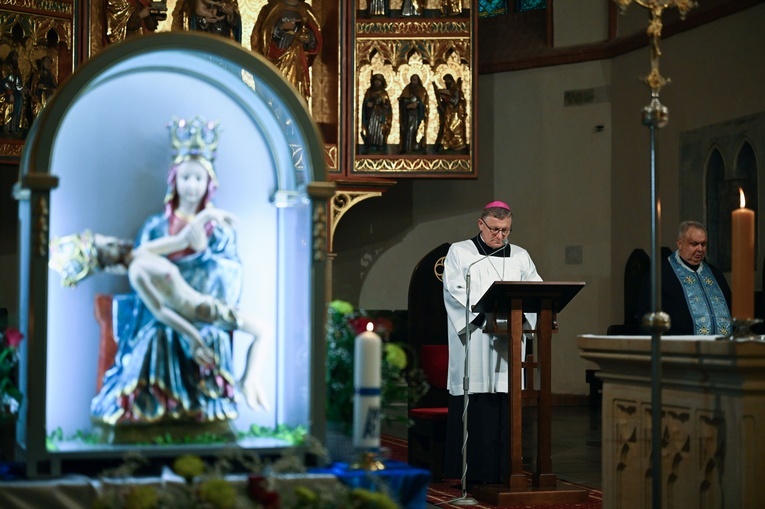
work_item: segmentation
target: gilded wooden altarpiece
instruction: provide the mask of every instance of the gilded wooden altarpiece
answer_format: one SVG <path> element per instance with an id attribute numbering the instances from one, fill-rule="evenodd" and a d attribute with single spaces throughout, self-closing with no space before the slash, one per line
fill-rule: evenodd
<path id="1" fill-rule="evenodd" d="M 353 139 L 350 161 L 350 174 L 354 176 L 405 177 L 475 177 L 476 103 L 473 90 L 477 75 L 476 62 L 476 9 L 472 1 L 459 2 L 438 0 L 419 1 L 395 0 L 366 0 L 354 14 L 351 32 L 352 62 L 352 104 L 348 121 Z M 370 97 L 379 96 L 379 82 L 383 83 L 389 105 L 386 115 L 387 138 L 381 143 L 381 135 L 374 136 L 374 121 Z M 412 127 L 406 105 L 413 94 L 406 90 L 415 75 L 425 93 L 419 92 L 420 116 Z"/>
<path id="2" fill-rule="evenodd" d="M 321 29 L 322 49 L 310 60 L 310 97 L 306 98 L 307 106 L 324 137 L 326 176 L 337 184 L 336 204 L 328 210 L 330 217 L 328 239 L 331 252 L 333 233 L 341 216 L 359 200 L 379 196 L 399 178 L 477 178 L 476 153 L 476 103 L 477 52 L 476 37 L 477 15 L 476 0 L 300 0 L 313 10 Z M 18 49 L 20 73 L 29 96 L 30 81 L 42 56 L 50 56 L 56 80 L 61 81 L 108 45 L 120 42 L 110 37 L 109 11 L 130 4 L 131 0 L 4 0 L 0 12 L 0 57 L 4 61 L 12 48 Z M 385 146 L 369 146 L 362 135 L 365 126 L 364 97 L 375 74 L 383 77 L 389 102 Z M 403 144 L 402 118 L 405 114 L 401 100 L 413 75 L 417 75 L 425 92 L 421 115 L 412 138 L 418 140 L 414 146 Z M 253 52 L 251 40 L 260 13 L 270 6 L 287 0 L 226 0 L 238 10 L 241 34 L 236 42 Z M 151 5 L 161 11 L 154 33 L 191 29 L 179 20 L 184 9 L 192 8 L 198 0 L 156 0 Z M 14 133 L 0 133 L 0 159 L 18 163 L 33 116 L 28 112 L 23 129 Z M 153 32 L 141 29 L 125 37 L 150 37 Z"/>
<path id="3" fill-rule="evenodd" d="M 477 13 L 474 0 L 361 0 L 354 2 L 335 0 L 310 0 L 305 2 L 315 13 L 322 31 L 323 47 L 311 62 L 311 91 L 308 106 L 324 137 L 328 176 L 334 180 L 366 180 L 371 177 L 475 177 L 476 103 L 473 91 L 477 73 L 475 32 Z M 107 5 L 121 2 L 108 0 L 5 0 L 0 8 L 0 57 L 4 63 L 10 52 L 16 50 L 25 105 L 18 129 L 4 129 L 0 134 L 0 157 L 15 162 L 20 156 L 25 136 L 34 118 L 32 107 L 36 100 L 31 81 L 41 66 L 42 57 L 48 57 L 53 81 L 57 84 L 70 75 L 74 69 L 104 48 L 107 43 Z M 369 146 L 362 137 L 364 96 L 374 75 L 384 76 L 390 104 L 385 146 Z M 416 73 L 427 96 L 416 134 L 418 145 L 405 148 L 403 143 L 401 98 L 406 86 Z M 259 13 L 274 0 L 231 0 L 241 16 L 241 44 L 251 50 L 250 39 Z M 153 3 L 166 8 L 166 18 L 158 22 L 157 32 L 179 30 L 177 19 L 182 8 L 195 0 L 161 0 Z M 443 143 L 443 125 L 457 121 L 458 141 Z M 438 98 L 454 100 L 458 111 L 445 121 L 446 102 Z M 448 91 L 447 75 L 451 77 L 462 100 L 459 104 Z"/>
<path id="4" fill-rule="evenodd" d="M 340 164 L 338 153 L 339 125 L 339 92 L 340 74 L 338 64 L 340 56 L 339 31 L 343 0 L 300 0 L 310 7 L 319 21 L 323 40 L 321 51 L 312 59 L 310 68 L 311 94 L 307 101 L 311 115 L 318 124 L 325 141 L 325 161 L 329 172 L 337 172 Z M 251 41 L 259 15 L 270 4 L 276 4 L 281 0 L 227 0 L 235 5 L 241 19 L 241 40 L 236 41 L 249 50 L 253 51 Z M 86 41 L 89 56 L 96 55 L 108 42 L 104 39 L 107 29 L 105 7 L 107 0 L 97 0 L 89 4 L 89 28 Z M 156 32 L 163 32 L 177 30 L 189 30 L 188 23 L 181 21 L 182 11 L 198 0 L 163 0 L 156 3 L 164 5 L 166 19 L 159 21 Z"/>
<path id="5" fill-rule="evenodd" d="M 0 74 L 4 92 L 0 100 L 0 161 L 19 161 L 25 138 L 35 117 L 61 81 L 73 72 L 76 48 L 75 39 L 75 0 L 3 0 L 0 6 Z"/>

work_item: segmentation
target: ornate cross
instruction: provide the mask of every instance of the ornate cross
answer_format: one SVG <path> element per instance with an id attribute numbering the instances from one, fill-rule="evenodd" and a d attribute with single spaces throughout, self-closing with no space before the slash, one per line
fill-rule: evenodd
<path id="1" fill-rule="evenodd" d="M 682 19 L 684 19 L 688 11 L 697 5 L 696 0 L 614 0 L 623 13 L 629 5 L 634 2 L 650 11 L 651 15 L 651 19 L 646 32 L 651 41 L 651 71 L 644 79 L 645 83 L 651 88 L 653 97 L 658 97 L 659 92 L 669 81 L 669 79 L 662 77 L 659 71 L 659 57 L 662 55 L 659 47 L 659 41 L 661 37 L 662 26 L 662 15 L 664 10 L 675 6 L 678 10 Z"/>

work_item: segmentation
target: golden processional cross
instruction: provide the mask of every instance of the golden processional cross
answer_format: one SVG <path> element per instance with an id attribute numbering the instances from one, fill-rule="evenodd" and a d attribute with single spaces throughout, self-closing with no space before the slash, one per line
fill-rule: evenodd
<path id="1" fill-rule="evenodd" d="M 650 19 L 647 31 L 651 48 L 651 71 L 643 80 L 651 89 L 651 103 L 642 111 L 642 121 L 650 130 L 651 201 L 652 204 L 651 217 L 652 226 L 650 274 L 651 278 L 651 311 L 642 318 L 642 325 L 651 332 L 651 362 L 652 378 L 651 401 L 651 505 L 652 509 L 662 509 L 662 447 L 661 356 L 661 335 L 670 328 L 670 318 L 668 314 L 661 311 L 660 292 L 661 276 L 658 269 L 660 257 L 660 201 L 658 193 L 658 182 L 656 170 L 656 129 L 664 127 L 668 122 L 668 109 L 659 102 L 660 89 L 670 81 L 659 73 L 659 59 L 661 55 L 659 44 L 662 28 L 662 15 L 665 9 L 676 7 L 679 11 L 681 18 L 684 19 L 688 11 L 698 4 L 693 0 L 613 0 L 623 12 L 633 1 L 650 12 Z"/>
<path id="2" fill-rule="evenodd" d="M 646 31 L 651 43 L 651 72 L 643 79 L 651 89 L 653 94 L 657 96 L 662 87 L 666 85 L 670 80 L 662 77 L 659 71 L 659 58 L 661 54 L 659 43 L 663 26 L 662 21 L 662 15 L 664 10 L 675 6 L 678 10 L 683 20 L 689 11 L 698 4 L 695 0 L 614 0 L 622 12 L 633 2 L 649 10 L 651 15 L 649 25 Z"/>

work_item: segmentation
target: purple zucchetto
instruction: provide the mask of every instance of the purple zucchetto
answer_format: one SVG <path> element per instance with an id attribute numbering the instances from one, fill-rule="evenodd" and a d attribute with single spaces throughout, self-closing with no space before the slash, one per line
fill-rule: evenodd
<path id="1" fill-rule="evenodd" d="M 487 204 L 484 208 L 484 209 L 493 208 L 501 208 L 505 209 L 509 211 L 511 210 L 509 206 L 509 205 L 504 202 L 495 200 Z"/>

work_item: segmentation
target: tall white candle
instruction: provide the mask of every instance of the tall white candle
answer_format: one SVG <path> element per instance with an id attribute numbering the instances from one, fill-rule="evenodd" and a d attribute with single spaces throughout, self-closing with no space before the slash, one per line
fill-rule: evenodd
<path id="1" fill-rule="evenodd" d="M 354 401 L 353 444 L 355 448 L 380 448 L 380 424 L 381 366 L 382 344 L 380 336 L 373 332 L 374 325 L 370 322 L 367 326 L 367 331 L 360 333 L 355 339 L 354 368 L 354 386 L 355 390 Z"/>

